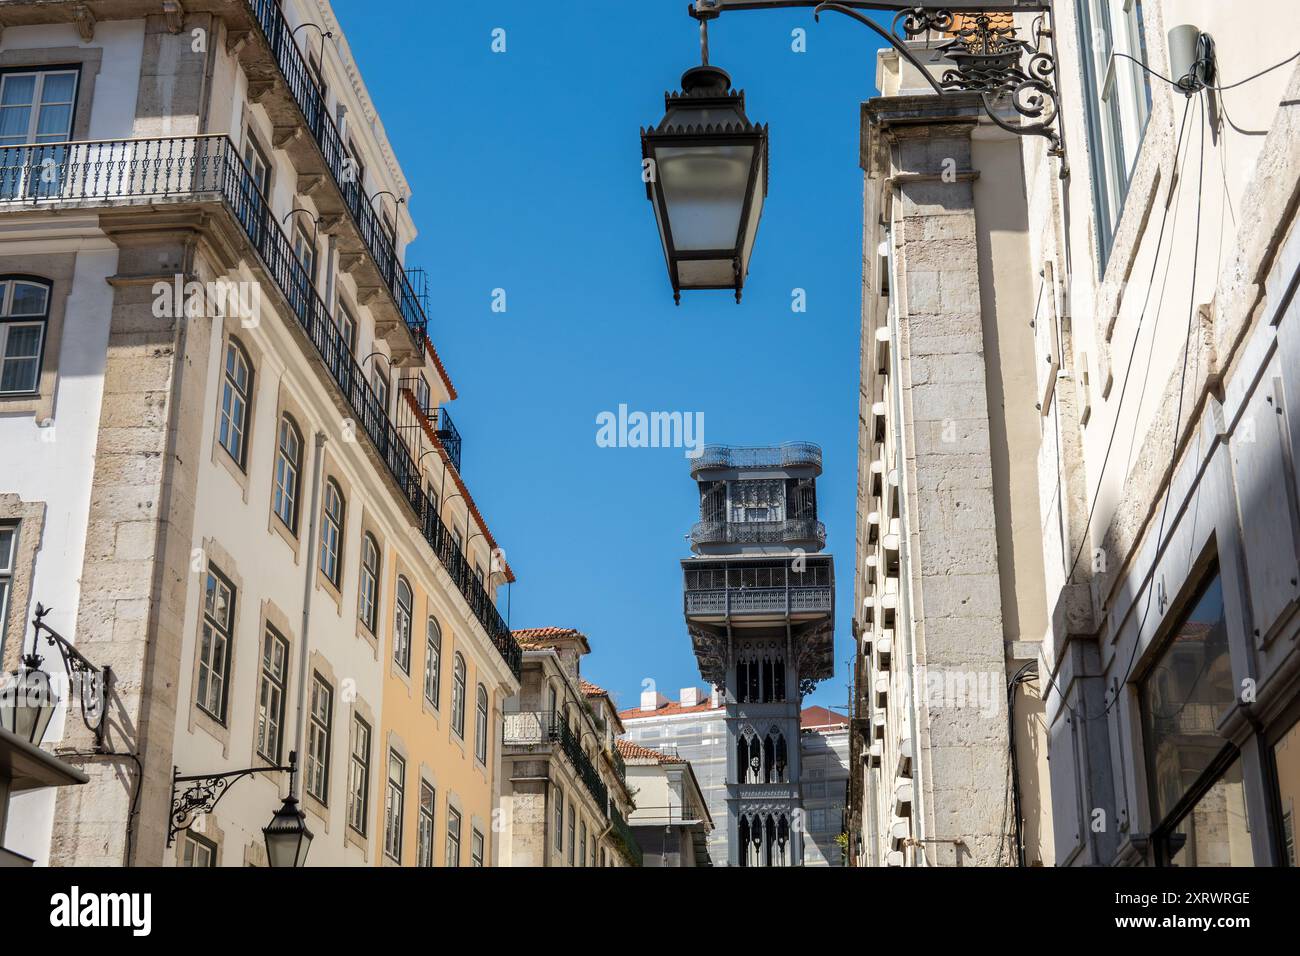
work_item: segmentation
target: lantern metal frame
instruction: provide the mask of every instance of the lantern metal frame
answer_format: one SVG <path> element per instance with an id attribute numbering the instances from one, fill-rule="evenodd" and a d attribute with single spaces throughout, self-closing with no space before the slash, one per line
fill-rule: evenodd
<path id="1" fill-rule="evenodd" d="M 32 624 L 33 631 L 31 652 L 22 658 L 22 666 L 30 671 L 40 670 L 45 660 L 38 654 L 40 637 L 43 633 L 47 643 L 58 650 L 69 680 L 78 684 L 81 717 L 86 727 L 95 737 L 95 753 L 106 753 L 105 739 L 107 731 L 108 700 L 114 680 L 114 674 L 110 666 L 100 667 L 94 664 L 64 637 L 45 623 L 44 618 L 53 610 L 37 602 Z M 39 747 L 40 740 L 32 742 Z"/>
<path id="2" fill-rule="evenodd" d="M 682 262 L 728 260 L 732 263 L 733 277 L 730 283 L 691 285 L 687 291 L 733 290 L 738 304 L 742 298 L 746 269 L 743 261 L 752 210 L 759 188 L 765 201 L 768 189 L 769 152 L 768 127 L 749 120 L 745 112 L 745 93 L 732 88 L 727 72 L 708 64 L 707 19 L 701 20 L 702 64 L 683 75 L 683 92 L 665 94 L 665 118 L 657 126 L 641 129 L 643 161 L 654 161 L 653 177 L 646 181 L 646 196 L 655 206 L 656 218 L 661 227 L 663 244 L 676 304 L 680 304 L 682 288 L 679 266 Z M 658 174 L 656 150 L 662 147 L 706 147 L 710 146 L 751 146 L 754 151 L 750 164 L 735 240 L 731 246 L 704 250 L 680 250 L 675 239 L 663 184 Z M 666 126 L 673 109 L 685 108 L 734 110 L 742 117 L 743 126 L 690 127 L 677 132 Z M 711 71 L 720 81 L 715 93 L 691 92 L 685 89 L 687 78 L 698 71 Z"/>

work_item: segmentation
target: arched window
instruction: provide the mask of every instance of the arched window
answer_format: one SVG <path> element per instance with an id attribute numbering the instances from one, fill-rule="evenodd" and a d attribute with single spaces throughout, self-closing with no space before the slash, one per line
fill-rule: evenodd
<path id="1" fill-rule="evenodd" d="M 380 568 L 380 554 L 378 544 L 373 536 L 367 532 L 363 538 L 361 570 L 359 588 L 359 619 L 371 634 L 376 634 L 378 615 L 378 584 Z"/>
<path id="2" fill-rule="evenodd" d="M 47 283 L 13 277 L 0 278 L 0 394 L 20 394 L 36 392 L 39 386 L 41 359 L 48 321 L 49 287 Z"/>
<path id="3" fill-rule="evenodd" d="M 252 387 L 252 366 L 247 354 L 238 341 L 231 337 L 226 346 L 221 394 L 219 442 L 241 468 L 245 467 L 249 410 Z"/>
<path id="4" fill-rule="evenodd" d="M 465 718 L 466 666 L 463 655 L 458 652 L 455 656 L 454 661 L 452 699 L 452 728 L 459 737 L 464 737 Z"/>
<path id="5" fill-rule="evenodd" d="M 441 634 L 437 621 L 433 617 L 429 617 L 427 624 L 426 652 L 424 676 L 424 697 L 436 710 L 440 706 Z"/>
<path id="6" fill-rule="evenodd" d="M 323 506 L 319 565 L 328 580 L 337 588 L 341 580 L 341 543 L 345 504 L 343 496 L 336 482 L 330 478 L 325 487 Z"/>
<path id="7" fill-rule="evenodd" d="M 488 747 L 488 695 L 484 685 L 478 684 L 476 694 L 476 729 L 475 752 L 479 762 L 486 764 Z"/>
<path id="8" fill-rule="evenodd" d="M 300 431 L 290 416 L 284 414 L 280 423 L 274 479 L 273 505 L 275 512 L 288 529 L 296 535 L 298 523 L 298 504 L 302 457 L 302 440 Z"/>
<path id="9" fill-rule="evenodd" d="M 397 582 L 394 624 L 393 653 L 394 660 L 404 673 L 410 673 L 411 634 L 413 598 L 411 588 L 405 578 L 399 576 Z"/>

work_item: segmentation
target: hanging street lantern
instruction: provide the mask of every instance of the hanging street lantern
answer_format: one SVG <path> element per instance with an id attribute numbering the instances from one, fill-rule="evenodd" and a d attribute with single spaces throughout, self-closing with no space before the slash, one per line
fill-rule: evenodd
<path id="1" fill-rule="evenodd" d="M 751 123 L 744 111 L 744 93 L 732 90 L 730 77 L 724 70 L 707 65 L 707 51 L 704 64 L 684 73 L 680 92 L 665 94 L 666 115 L 658 125 L 641 131 L 647 197 L 653 205 L 676 302 L 684 290 L 732 289 L 739 304 L 767 192 L 768 158 L 768 128 Z"/>
<path id="2" fill-rule="evenodd" d="M 52 685 L 50 675 L 41 669 L 42 659 L 34 653 L 23 657 L 20 667 L 6 677 L 4 684 L 0 688 L 0 727 L 35 746 L 40 745 L 57 705 L 57 698 Z"/>

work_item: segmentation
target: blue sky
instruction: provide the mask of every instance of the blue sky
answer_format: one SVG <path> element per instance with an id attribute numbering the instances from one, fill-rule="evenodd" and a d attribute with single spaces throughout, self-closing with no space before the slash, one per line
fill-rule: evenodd
<path id="1" fill-rule="evenodd" d="M 687 293 L 675 308 L 640 170 L 639 128 L 663 116 L 663 95 L 699 57 L 698 33 L 684 0 L 479 0 L 473 3 L 413 2 L 377 15 L 374 0 L 334 0 L 334 5 L 413 191 L 410 209 L 421 234 L 406 261 L 430 271 L 431 335 L 461 395 L 449 408 L 464 438 L 463 475 L 518 577 L 510 602 L 511 626 L 571 625 L 588 634 L 592 647 L 583 674 L 616 694 L 620 706 L 634 706 L 647 679 L 671 699 L 680 687 L 701 684 L 682 616 L 680 558 L 690 555 L 685 535 L 698 516 L 698 497 L 682 449 L 598 448 L 596 415 L 625 403 L 631 410 L 703 412 L 707 442 L 748 445 L 807 439 L 823 446 L 825 463 L 818 496 L 838 579 L 836 676 L 821 685 L 810 702 L 843 708 L 848 699 L 861 275 L 862 176 L 858 163 L 859 103 L 874 94 L 875 36 L 835 13 L 815 24 L 810 9 L 726 14 L 711 26 L 711 59 L 745 89 L 750 120 L 771 124 L 771 186 L 742 306 L 726 293 Z M 807 31 L 807 53 L 792 52 L 792 30 Z M 807 312 L 790 310 L 795 288 L 807 290 Z M 506 53 L 492 53 L 492 31 L 505 29 Z M 504 288 L 508 312 L 492 312 L 492 293 Z"/>

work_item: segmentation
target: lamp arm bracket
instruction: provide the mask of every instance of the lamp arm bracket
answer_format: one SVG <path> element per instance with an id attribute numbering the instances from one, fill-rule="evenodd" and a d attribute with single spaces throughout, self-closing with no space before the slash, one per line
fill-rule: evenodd
<path id="1" fill-rule="evenodd" d="M 291 753 L 288 765 L 256 767 L 224 772 L 188 775 L 180 775 L 177 768 L 173 767 L 172 804 L 167 844 L 171 848 L 178 833 L 189 831 L 199 816 L 212 813 L 221 799 L 237 781 L 243 778 L 258 773 L 287 772 L 293 775 L 296 771 L 296 753 Z M 182 792 L 180 784 L 190 784 Z"/>
<path id="2" fill-rule="evenodd" d="M 58 651 L 70 680 L 77 683 L 81 706 L 81 717 L 84 725 L 95 736 L 95 748 L 97 752 L 105 753 L 105 739 L 107 727 L 107 703 L 115 676 L 110 666 L 99 667 L 94 664 L 64 637 L 43 622 L 50 609 L 38 603 L 33 622 L 33 657 L 40 637 L 43 632 L 47 643 Z"/>

